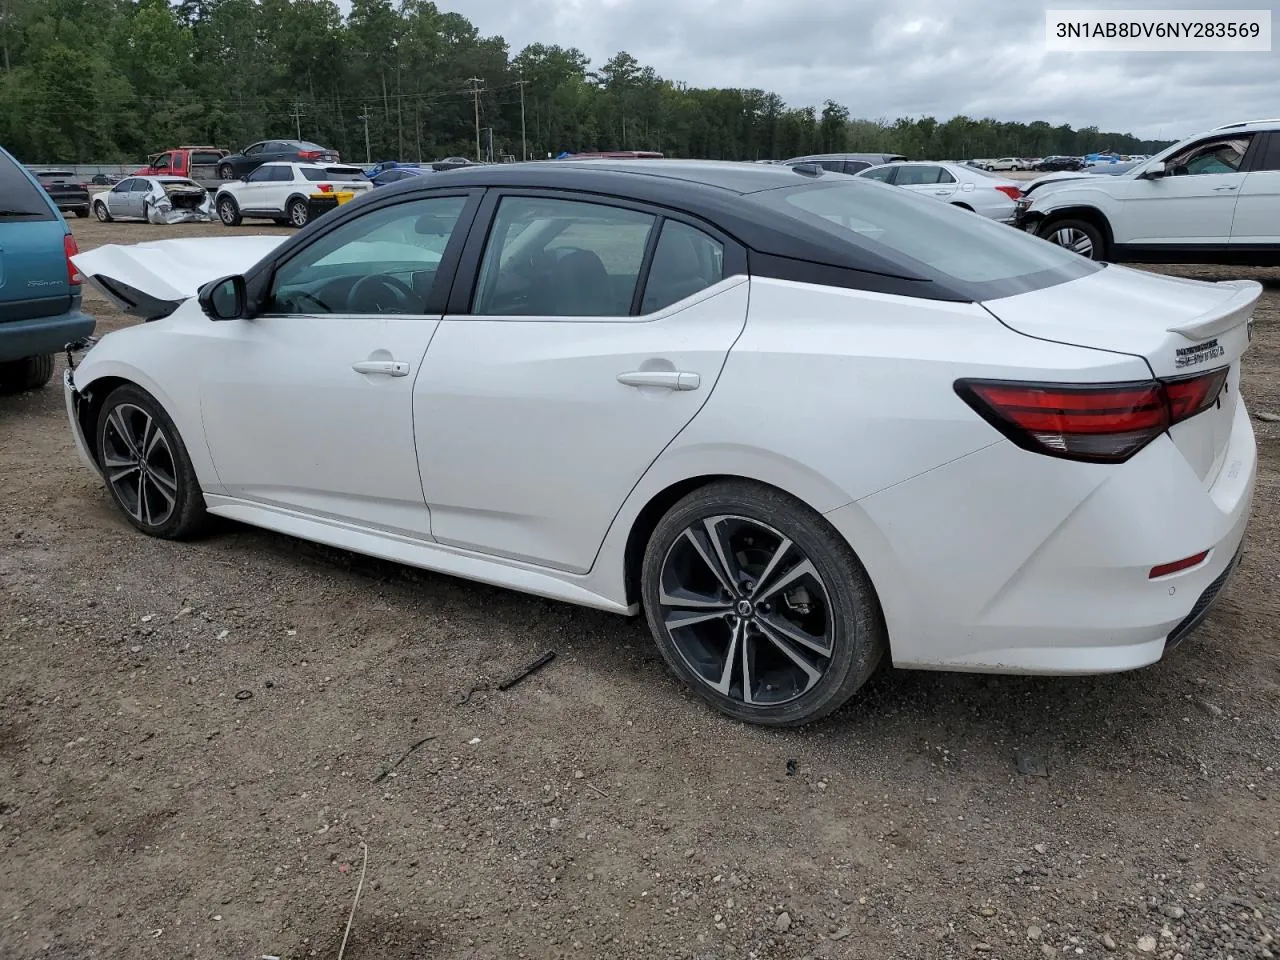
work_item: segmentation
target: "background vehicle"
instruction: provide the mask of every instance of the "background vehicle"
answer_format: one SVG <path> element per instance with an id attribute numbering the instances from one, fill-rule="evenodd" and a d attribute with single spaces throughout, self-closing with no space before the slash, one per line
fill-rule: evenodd
<path id="1" fill-rule="evenodd" d="M 1019 209 L 1017 224 L 1092 259 L 1140 262 L 1187 262 L 1280 265 L 1280 119 L 1230 124 L 1184 140 L 1123 172 L 1092 167 L 1087 174 L 1035 182 Z"/>
<path id="2" fill-rule="evenodd" d="M 855 176 L 892 184 L 1005 223 L 1013 223 L 1016 211 L 1016 202 L 1022 195 L 1019 183 L 967 165 L 947 162 L 904 161 L 868 168 Z"/>
<path id="3" fill-rule="evenodd" d="M 800 163 L 813 164 L 832 172 L 853 174 L 872 166 L 907 160 L 906 156 L 884 153 L 837 153 L 796 157 L 780 162 L 786 166 L 793 166 Z"/>
<path id="4" fill-rule="evenodd" d="M 0 392 L 14 392 L 43 386 L 53 376 L 54 356 L 70 343 L 93 333 L 94 320 L 81 312 L 81 276 L 69 258 L 77 252 L 76 242 L 53 200 L 32 175 L 0 147 Z"/>
<path id="5" fill-rule="evenodd" d="M 1048 172 L 1059 171 L 1075 171 L 1083 168 L 1084 162 L 1081 158 L 1065 156 L 1050 156 L 1039 161 L 1033 169 Z"/>
<path id="6" fill-rule="evenodd" d="M 733 718 L 780 726 L 808 723 L 845 703 L 889 651 L 896 666 L 1025 673 L 1094 673 L 1150 665 L 1196 625 L 1234 569 L 1250 511 L 1258 454 L 1238 384 L 1258 282 L 1202 283 L 1091 263 L 1028 235 L 864 178 L 731 162 L 631 161 L 494 165 L 405 181 L 329 215 L 302 235 L 102 247 L 77 259 L 85 275 L 168 298 L 164 321 L 113 331 L 87 352 L 66 387 L 73 440 L 128 521 L 147 535 L 176 539 L 195 533 L 209 513 L 418 566 L 620 613 L 644 612 L 663 658 L 699 695 Z"/>
<path id="7" fill-rule="evenodd" d="M 54 170 L 42 170 L 35 173 L 40 185 L 54 202 L 59 211 L 73 212 L 79 217 L 87 217 L 89 212 L 89 194 L 87 188 L 72 171 Z M 0 195 L 0 204 L 5 199 Z"/>
<path id="8" fill-rule="evenodd" d="M 415 166 L 397 166 L 383 170 L 369 178 L 375 187 L 385 186 L 411 178 L 421 176 L 427 173 L 426 169 Z"/>
<path id="9" fill-rule="evenodd" d="M 340 203 L 344 194 L 358 195 L 373 188 L 359 167 L 350 166 L 274 162 L 261 165 L 242 180 L 224 184 L 218 188 L 213 203 L 217 215 L 226 226 L 238 226 L 244 217 L 267 219 L 297 227 L 303 227 L 311 217 L 307 199 L 313 194 L 337 194 Z"/>
<path id="10" fill-rule="evenodd" d="M 989 171 L 1012 171 L 1022 169 L 1022 161 L 1018 158 L 1006 157 L 987 161 L 982 169 Z"/>
<path id="11" fill-rule="evenodd" d="M 97 194 L 92 201 L 93 212 L 100 222 L 109 222 L 116 219 L 141 219 L 156 224 L 205 221 L 213 218 L 213 207 L 208 190 L 194 181 L 184 177 L 156 176 L 147 177 L 133 176 L 123 180 L 110 189 Z"/>
<path id="12" fill-rule="evenodd" d="M 316 163 L 336 163 L 341 160 L 338 152 L 311 142 L 294 140 L 267 140 L 252 144 L 239 153 L 225 156 L 217 163 L 218 178 L 227 180 L 238 179 L 257 169 L 262 164 L 272 162 Z"/>
<path id="13" fill-rule="evenodd" d="M 226 150 L 210 146 L 184 146 L 153 155 L 148 158 L 148 164 L 135 172 L 133 176 L 175 176 L 193 179 L 217 179 L 220 162 L 230 153 Z"/>

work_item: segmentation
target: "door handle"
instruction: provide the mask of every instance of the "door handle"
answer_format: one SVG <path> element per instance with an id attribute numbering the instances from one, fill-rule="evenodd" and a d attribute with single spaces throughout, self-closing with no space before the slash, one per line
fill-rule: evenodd
<path id="1" fill-rule="evenodd" d="M 1233 185 L 1224 185 L 1213 188 L 1216 191 L 1229 191 L 1237 189 L 1237 186 Z"/>
<path id="2" fill-rule="evenodd" d="M 352 364 L 352 369 L 359 373 L 373 375 L 384 375 L 394 377 L 400 377 L 407 376 L 409 372 L 409 363 L 400 361 L 366 360 Z"/>
<path id="3" fill-rule="evenodd" d="M 617 381 L 624 385 L 640 387 L 657 387 L 681 391 L 696 390 L 700 385 L 700 376 L 696 373 L 690 372 L 642 370 L 629 372 L 618 375 Z"/>
<path id="4" fill-rule="evenodd" d="M 935 195 L 946 196 L 952 191 L 946 190 L 934 190 Z"/>

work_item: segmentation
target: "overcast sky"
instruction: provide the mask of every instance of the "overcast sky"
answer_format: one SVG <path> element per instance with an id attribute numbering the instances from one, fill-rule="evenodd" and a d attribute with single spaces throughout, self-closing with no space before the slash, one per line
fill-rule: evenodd
<path id="1" fill-rule="evenodd" d="M 499 34 L 508 41 L 513 55 L 532 41 L 578 47 L 597 65 L 623 49 L 667 78 L 699 86 L 758 87 L 779 93 L 790 105 L 819 105 L 828 97 L 847 105 L 855 117 L 878 118 L 929 115 L 944 119 L 959 113 L 1028 122 L 1038 119 L 1173 140 L 1233 120 L 1280 116 L 1280 52 L 1219 54 L 1197 53 L 1066 54 L 1045 52 L 1045 7 L 1069 9 L 1189 9 L 1192 5 L 1164 0 L 1121 0 L 1109 4 L 1079 0 L 1045 4 L 1032 0 L 438 0 L 441 7 L 463 13 L 486 35 Z M 1275 4 L 1250 0 L 1198 0 L 1198 9 L 1268 8 Z"/>

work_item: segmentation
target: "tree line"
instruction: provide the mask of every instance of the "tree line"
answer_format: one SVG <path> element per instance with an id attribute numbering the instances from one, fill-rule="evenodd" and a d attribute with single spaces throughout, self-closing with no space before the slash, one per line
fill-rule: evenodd
<path id="1" fill-rule="evenodd" d="M 1122 153 L 1151 153 L 1166 144 L 1124 134 L 1038 122 L 1017 124 L 983 117 L 860 119 L 831 99 L 819 107 L 787 105 L 777 94 L 758 89 L 698 88 L 662 76 L 623 51 L 597 66 L 579 49 L 535 42 L 513 55 L 503 37 L 482 35 L 465 17 L 423 0 L 354 0 L 346 18 L 332 0 L 106 0 L 0 0 L 0 144 L 27 163 L 128 162 L 178 144 L 210 144 L 234 149 L 267 137 L 307 139 L 338 150 L 348 160 L 372 159 L 431 160 L 447 156 L 538 157 L 591 150 L 658 150 L 669 156 L 743 160 L 780 159 L 813 152 L 894 152 L 921 159 L 1080 154 L 1107 149 Z"/>

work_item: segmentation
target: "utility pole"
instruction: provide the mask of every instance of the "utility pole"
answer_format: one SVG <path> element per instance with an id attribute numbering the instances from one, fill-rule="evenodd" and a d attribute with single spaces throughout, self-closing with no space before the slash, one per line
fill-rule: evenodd
<path id="1" fill-rule="evenodd" d="M 362 113 L 356 118 L 363 122 L 365 143 L 366 147 L 366 163 L 371 163 L 371 155 L 368 120 L 369 120 L 367 103 L 362 106 Z"/>
<path id="2" fill-rule="evenodd" d="M 529 82 L 522 79 L 516 82 L 520 89 L 521 121 L 522 154 L 521 160 L 526 162 L 529 158 L 527 146 L 525 118 L 525 92 L 524 87 Z"/>
<path id="3" fill-rule="evenodd" d="M 294 117 L 296 126 L 296 133 L 298 141 L 302 139 L 301 133 L 300 122 L 301 117 L 305 115 L 301 110 L 301 106 L 300 102 L 295 102 L 294 109 L 290 116 Z"/>
<path id="4" fill-rule="evenodd" d="M 482 78 L 474 77 L 469 78 L 467 82 L 473 84 L 474 108 L 476 153 L 476 158 L 478 162 L 482 159 L 481 150 L 479 116 L 479 98 L 481 90 L 481 86 L 484 82 Z"/>

